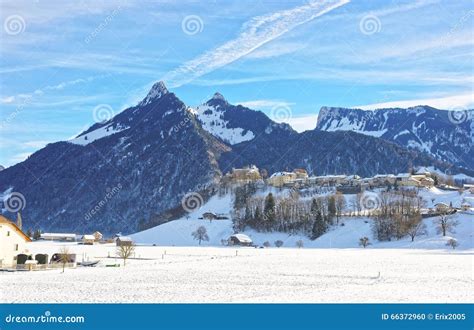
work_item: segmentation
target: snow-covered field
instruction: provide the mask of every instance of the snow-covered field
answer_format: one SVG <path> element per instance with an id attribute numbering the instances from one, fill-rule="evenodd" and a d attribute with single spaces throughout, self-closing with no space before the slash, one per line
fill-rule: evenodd
<path id="1" fill-rule="evenodd" d="M 363 217 L 346 217 L 340 220 L 345 226 L 336 226 L 314 241 L 302 235 L 290 235 L 283 233 L 259 233 L 252 230 L 245 231 L 257 245 L 282 239 L 285 245 L 281 248 L 241 248 L 222 246 L 221 241 L 233 234 L 231 220 L 198 220 L 203 212 L 228 213 L 232 203 L 231 196 L 214 196 L 207 203 L 184 218 L 132 235 L 137 245 L 135 254 L 125 267 L 105 267 L 123 262 L 115 259 L 116 248 L 112 243 L 89 246 L 72 243 L 34 242 L 28 245 L 29 253 L 57 253 L 66 243 L 79 261 L 100 260 L 96 268 L 79 267 L 75 269 L 38 271 L 24 272 L 0 272 L 0 302 L 12 303 L 21 302 L 268 302 L 431 302 L 472 303 L 474 208 L 464 213 L 458 212 L 455 216 L 459 223 L 445 238 L 437 233 L 432 217 L 424 220 L 428 233 L 412 241 L 408 238 L 387 242 L 376 242 L 371 231 L 371 219 Z M 463 200 L 472 202 L 473 195 L 442 191 L 434 188 L 421 193 L 429 207 L 438 202 L 452 203 L 455 207 Z M 199 246 L 190 234 L 203 224 L 210 238 Z M 358 247 L 359 238 L 368 236 L 372 244 L 365 249 Z M 460 243 L 456 250 L 447 247 L 446 242 L 452 236 Z M 304 248 L 295 248 L 297 240 L 303 240 Z"/>
<path id="2" fill-rule="evenodd" d="M 64 274 L 59 270 L 7 273 L 0 273 L 0 301 L 8 303 L 35 302 L 273 302 L 472 302 L 472 255 L 471 251 L 391 249 L 317 249 L 275 248 L 267 249 L 216 247 L 137 247 L 136 256 L 142 260 L 129 260 L 126 266 L 110 268 L 104 265 L 116 263 L 114 258 L 106 258 L 109 253 L 113 256 L 116 248 L 112 245 L 89 246 L 71 245 L 79 259 L 101 260 L 98 267 L 67 269 Z M 58 250 L 60 243 L 31 243 L 30 250 Z"/>

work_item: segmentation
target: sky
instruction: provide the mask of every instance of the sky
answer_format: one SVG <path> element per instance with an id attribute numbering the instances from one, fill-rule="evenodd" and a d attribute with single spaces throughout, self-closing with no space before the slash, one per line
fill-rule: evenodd
<path id="1" fill-rule="evenodd" d="M 21 161 L 48 143 L 70 139 L 97 121 L 98 110 L 105 110 L 108 117 L 140 102 L 154 82 L 164 80 L 169 90 L 191 107 L 203 103 L 218 90 L 231 103 L 244 105 L 264 112 L 276 121 L 286 121 L 299 131 L 315 128 L 319 109 L 323 106 L 356 107 L 368 110 L 386 107 L 428 105 L 443 109 L 465 109 L 474 107 L 473 89 L 474 7 L 471 1 L 412 0 L 408 1 L 291 0 L 161 1 L 91 1 L 1 0 L 0 11 L 0 165 L 10 166 Z"/>

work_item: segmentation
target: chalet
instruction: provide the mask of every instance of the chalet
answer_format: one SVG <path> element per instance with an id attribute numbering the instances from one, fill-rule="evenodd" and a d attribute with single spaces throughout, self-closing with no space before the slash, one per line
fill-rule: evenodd
<path id="1" fill-rule="evenodd" d="M 76 235 L 72 233 L 42 233 L 40 237 L 40 239 L 45 240 L 55 241 L 68 242 L 75 242 L 76 240 Z"/>
<path id="2" fill-rule="evenodd" d="M 471 204 L 467 203 L 469 202 L 465 202 L 461 204 L 461 209 L 464 211 L 469 211 L 471 207 Z"/>
<path id="3" fill-rule="evenodd" d="M 297 176 L 295 173 L 291 172 L 276 172 L 271 175 L 271 176 L 267 181 L 269 185 L 271 185 L 275 187 L 283 187 L 285 184 L 292 183 L 296 180 Z"/>
<path id="4" fill-rule="evenodd" d="M 92 234 L 93 235 L 96 242 L 98 242 L 102 240 L 103 236 L 99 231 L 97 231 Z"/>
<path id="5" fill-rule="evenodd" d="M 451 207 L 448 204 L 440 202 L 440 203 L 435 204 L 435 208 L 437 212 L 445 212 L 450 211 Z"/>
<path id="6" fill-rule="evenodd" d="M 17 262 L 17 255 L 21 253 L 27 253 L 26 243 L 31 242 L 31 240 L 16 224 L 9 220 L 5 217 L 0 215 L 0 267 L 14 267 Z"/>
<path id="7" fill-rule="evenodd" d="M 376 186 L 383 186 L 394 185 L 396 180 L 396 178 L 394 174 L 378 174 L 373 177 L 368 179 L 368 183 L 371 185 Z"/>
<path id="8" fill-rule="evenodd" d="M 133 245 L 133 241 L 130 237 L 126 236 L 119 236 L 121 237 L 117 237 L 115 241 L 116 242 L 116 246 L 128 246 Z"/>
<path id="9" fill-rule="evenodd" d="M 231 235 L 228 240 L 230 246 L 231 245 L 250 246 L 253 244 L 252 240 L 247 235 L 243 234 L 233 234 L 235 235 Z"/>
<path id="10" fill-rule="evenodd" d="M 232 181 L 235 182 L 240 182 L 245 183 L 254 182 L 262 179 L 258 168 L 254 165 L 246 167 L 242 168 L 237 168 L 232 169 L 232 171 L 230 175 Z"/>
<path id="11" fill-rule="evenodd" d="M 82 243 L 86 245 L 93 245 L 95 241 L 95 236 L 93 235 L 83 235 L 82 238 Z"/>

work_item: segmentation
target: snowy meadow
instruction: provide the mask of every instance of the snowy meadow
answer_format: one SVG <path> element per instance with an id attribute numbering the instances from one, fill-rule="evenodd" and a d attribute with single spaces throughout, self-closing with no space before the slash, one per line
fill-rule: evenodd
<path id="1" fill-rule="evenodd" d="M 28 272 L 0 273 L 0 301 L 8 303 L 36 302 L 40 303 L 107 302 L 166 302 L 170 303 L 189 302 L 224 302 L 228 303 L 247 302 L 251 303 L 268 302 L 310 303 L 327 302 L 440 302 L 472 302 L 472 295 L 468 289 L 472 286 L 472 251 L 403 249 L 339 249 L 273 248 L 264 249 L 220 247 L 172 247 L 142 246 L 136 248 L 135 257 L 129 260 L 124 268 L 121 260 L 114 259 L 115 246 L 107 244 L 94 246 L 70 245 L 71 249 L 78 254 L 79 260 L 101 260 L 96 267 L 79 267 L 74 269 L 38 271 Z M 31 250 L 55 249 L 58 243 L 32 243 Z M 119 263 L 121 267 L 105 267 Z"/>

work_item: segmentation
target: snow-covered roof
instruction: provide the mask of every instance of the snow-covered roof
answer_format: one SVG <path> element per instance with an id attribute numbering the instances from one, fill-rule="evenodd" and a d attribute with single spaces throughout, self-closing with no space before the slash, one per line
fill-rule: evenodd
<path id="1" fill-rule="evenodd" d="M 239 242 L 244 243 L 252 243 L 252 240 L 247 235 L 243 234 L 235 234 L 230 237 L 232 237 L 236 238 Z"/>
<path id="2" fill-rule="evenodd" d="M 437 203 L 436 202 L 435 206 L 443 206 L 448 207 L 448 204 L 441 202 Z"/>
<path id="3" fill-rule="evenodd" d="M 395 177 L 395 175 L 393 174 L 378 174 L 373 177 L 374 178 L 382 178 L 391 177 Z"/>
<path id="4" fill-rule="evenodd" d="M 118 239 L 123 242 L 131 242 L 133 241 L 131 237 L 125 236 L 121 236 L 116 239 Z"/>
<path id="5" fill-rule="evenodd" d="M 284 176 L 294 176 L 295 174 L 291 172 L 276 172 L 271 175 L 271 178 L 275 177 Z"/>
<path id="6" fill-rule="evenodd" d="M 403 178 L 408 178 L 412 175 L 409 173 L 400 173 L 396 175 L 398 176 L 396 177 Z"/>
<path id="7" fill-rule="evenodd" d="M 40 237 L 42 238 L 46 237 L 61 238 L 76 238 L 76 234 L 70 233 L 42 233 Z"/>
<path id="8" fill-rule="evenodd" d="M 82 239 L 89 240 L 94 240 L 95 238 L 95 236 L 93 235 L 84 235 L 83 234 Z"/>

